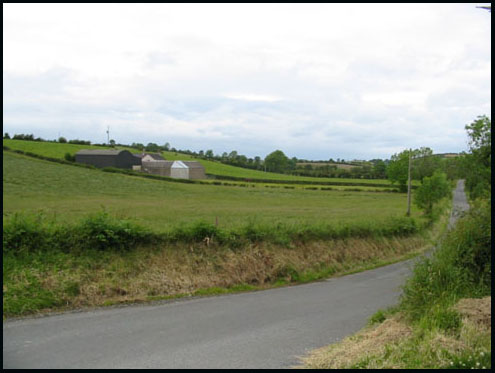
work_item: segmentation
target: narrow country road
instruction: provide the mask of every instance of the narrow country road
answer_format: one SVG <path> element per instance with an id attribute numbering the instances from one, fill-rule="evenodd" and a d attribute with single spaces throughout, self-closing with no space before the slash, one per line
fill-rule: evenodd
<path id="1" fill-rule="evenodd" d="M 298 363 L 298 356 L 305 355 L 308 351 L 337 341 L 359 330 L 376 310 L 395 304 L 400 293 L 400 287 L 410 272 L 413 261 L 410 260 L 369 271 L 309 284 L 254 292 L 177 301 L 159 304 L 130 306 L 69 313 L 37 318 L 3 321 L 3 368 L 288 368 Z M 468 206 L 463 192 L 464 182 L 459 182 L 454 198 L 455 211 L 465 210 Z"/>

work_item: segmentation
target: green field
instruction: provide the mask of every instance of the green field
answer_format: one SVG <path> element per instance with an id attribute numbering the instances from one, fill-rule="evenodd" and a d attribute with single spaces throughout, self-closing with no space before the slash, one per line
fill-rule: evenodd
<path id="1" fill-rule="evenodd" d="M 322 190 L 323 186 L 292 185 L 210 180 L 203 184 L 152 179 L 49 161 L 9 151 L 3 151 L 3 265 L 4 317 L 23 315 L 36 312 L 178 297 L 190 294 L 204 295 L 214 291 L 228 292 L 237 289 L 255 289 L 314 280 L 408 258 L 422 251 L 425 244 L 423 235 L 427 219 L 412 205 L 413 228 L 403 225 L 407 199 L 406 194 L 377 192 L 377 186 L 359 187 L 359 192 L 332 185 L 331 190 Z M 67 151 L 72 153 L 87 146 L 19 141 L 4 141 L 11 148 L 60 159 Z M 214 236 L 195 228 L 203 226 L 216 228 Z M 210 246 L 205 246 L 204 237 L 216 237 Z M 88 235 L 86 221 L 97 229 Z M 102 216 L 110 216 L 108 222 L 98 219 Z M 150 232 L 147 237 L 138 232 Z M 103 210 L 108 214 L 95 214 Z"/>
<path id="2" fill-rule="evenodd" d="M 364 183 L 372 185 L 383 184 L 392 186 L 388 180 L 333 178 L 320 178 L 296 176 L 252 170 L 220 163 L 220 162 L 198 159 L 186 154 L 170 152 L 161 152 L 165 159 L 170 160 L 197 160 L 204 166 L 207 174 L 222 176 L 226 176 L 251 179 L 278 180 L 316 182 Z M 70 144 L 29 141 L 4 139 L 3 144 L 11 149 L 38 154 L 49 157 L 62 159 L 66 153 L 74 154 L 81 149 L 95 148 L 96 149 L 105 149 L 106 147 Z M 134 153 L 140 152 L 134 148 L 117 147 L 119 148 L 126 149 Z M 418 183 L 414 182 L 415 186 Z"/>
<path id="3" fill-rule="evenodd" d="M 327 223 L 344 224 L 371 221 L 378 222 L 392 216 L 403 216 L 406 208 L 406 195 L 395 193 L 349 192 L 335 190 L 323 192 L 298 188 L 291 189 L 255 187 L 251 188 L 176 183 L 108 173 L 35 159 L 9 152 L 3 152 L 3 210 L 4 218 L 16 212 L 36 212 L 42 210 L 60 222 L 72 222 L 88 214 L 104 209 L 112 215 L 130 218 L 142 225 L 157 231 L 165 231 L 172 227 L 201 220 L 212 223 L 218 218 L 219 226 L 226 228 L 237 227 L 251 221 L 273 225 L 279 222 L 291 224 L 310 224 Z M 412 216 L 421 219 L 421 214 L 413 205 Z"/>

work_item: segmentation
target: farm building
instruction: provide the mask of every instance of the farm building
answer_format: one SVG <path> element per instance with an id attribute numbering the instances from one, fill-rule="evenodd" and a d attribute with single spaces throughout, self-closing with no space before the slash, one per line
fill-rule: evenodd
<path id="1" fill-rule="evenodd" d="M 203 165 L 199 162 L 195 161 L 182 161 L 182 163 L 186 165 L 188 169 L 188 178 L 191 179 L 204 179 L 206 178 L 205 169 Z"/>
<path id="2" fill-rule="evenodd" d="M 138 157 L 141 159 L 142 163 L 143 161 L 148 162 L 162 161 L 165 160 L 160 154 L 156 153 L 144 153 L 140 154 L 136 154 L 134 155 Z"/>
<path id="3" fill-rule="evenodd" d="M 141 170 L 148 173 L 162 176 L 171 177 L 170 173 L 172 164 L 175 162 L 173 161 L 143 161 L 142 163 Z"/>
<path id="4" fill-rule="evenodd" d="M 108 167 L 112 167 L 128 169 L 132 169 L 133 166 L 137 165 L 141 165 L 141 158 L 134 155 L 126 150 L 80 150 L 75 155 L 76 162 L 81 163 L 89 164 L 99 168 Z"/>
<path id="5" fill-rule="evenodd" d="M 188 179 L 206 179 L 205 169 L 199 162 L 193 161 L 142 161 L 142 170 L 149 173 L 164 176 L 175 178 Z"/>

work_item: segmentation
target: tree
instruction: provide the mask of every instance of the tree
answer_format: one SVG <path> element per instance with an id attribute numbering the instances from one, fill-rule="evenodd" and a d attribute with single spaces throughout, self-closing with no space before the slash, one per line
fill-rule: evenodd
<path id="1" fill-rule="evenodd" d="M 10 139 L 10 135 L 6 132 L 4 135 L 4 139 Z"/>
<path id="2" fill-rule="evenodd" d="M 470 153 L 464 155 L 460 161 L 462 169 L 466 179 L 466 188 L 471 198 L 474 199 L 491 194 L 491 120 L 486 116 L 478 116 L 476 120 L 470 124 L 465 126 L 468 133 L 469 139 L 468 143 L 470 148 Z"/>
<path id="3" fill-rule="evenodd" d="M 163 147 L 162 147 L 164 151 L 169 151 L 170 149 L 170 143 L 166 142 Z"/>
<path id="4" fill-rule="evenodd" d="M 214 155 L 213 150 L 210 149 L 206 151 L 205 154 L 206 158 L 211 159 L 215 156 Z"/>
<path id="5" fill-rule="evenodd" d="M 160 148 L 156 143 L 148 143 L 145 148 L 146 151 L 151 152 L 159 152 Z"/>
<path id="6" fill-rule="evenodd" d="M 382 160 L 377 160 L 374 164 L 372 171 L 372 174 L 373 178 L 379 179 L 383 179 L 386 178 L 386 165 L 384 161 Z"/>
<path id="7" fill-rule="evenodd" d="M 387 168 L 387 178 L 393 183 L 398 182 L 401 193 L 407 191 L 408 172 L 409 166 L 409 156 L 411 156 L 411 179 L 422 181 L 425 177 L 431 177 L 435 171 L 441 169 L 441 159 L 433 154 L 433 150 L 427 147 L 420 147 L 422 148 L 411 150 L 405 150 L 399 154 L 395 154 L 392 156 Z"/>
<path id="8" fill-rule="evenodd" d="M 412 176 L 411 174 L 412 179 L 418 180 L 422 181 L 425 177 L 431 177 L 435 171 L 441 167 L 441 161 L 439 157 L 433 155 L 433 150 L 428 147 L 420 147 L 422 148 L 413 150 L 412 158 L 413 157 L 411 169 Z"/>
<path id="9" fill-rule="evenodd" d="M 67 143 L 67 139 L 66 138 L 61 136 L 60 138 L 59 136 L 58 142 L 61 143 Z"/>
<path id="10" fill-rule="evenodd" d="M 393 185 L 396 181 L 399 185 L 399 189 L 402 193 L 407 191 L 408 172 L 408 168 L 410 151 L 405 149 L 403 152 L 393 155 L 389 164 L 387 168 L 387 178 L 391 181 Z"/>
<path id="11" fill-rule="evenodd" d="M 446 175 L 440 171 L 436 171 L 431 177 L 425 177 L 420 187 L 416 191 L 414 195 L 414 203 L 420 208 L 425 210 L 425 214 L 430 217 L 432 217 L 433 205 L 451 194 L 451 189 Z"/>
<path id="12" fill-rule="evenodd" d="M 114 141 L 116 140 L 110 139 L 109 142 L 111 147 L 115 147 L 116 142 Z"/>
<path id="13" fill-rule="evenodd" d="M 289 158 L 280 150 L 276 150 L 265 157 L 265 164 L 268 171 L 282 173 L 287 170 L 288 170 L 289 166 Z"/>

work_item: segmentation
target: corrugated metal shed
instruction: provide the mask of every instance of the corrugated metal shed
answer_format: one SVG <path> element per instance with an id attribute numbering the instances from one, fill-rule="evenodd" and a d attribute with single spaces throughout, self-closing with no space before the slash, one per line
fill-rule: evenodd
<path id="1" fill-rule="evenodd" d="M 189 179 L 205 179 L 206 177 L 205 169 L 203 165 L 199 162 L 197 161 L 183 161 L 183 162 L 189 169 Z"/>
<path id="2" fill-rule="evenodd" d="M 142 164 L 142 171 L 152 174 L 164 176 L 168 177 L 172 176 L 170 174 L 171 165 L 173 164 L 173 161 L 168 161 L 162 160 L 164 161 L 143 161 Z"/>
<path id="3" fill-rule="evenodd" d="M 112 167 L 128 169 L 132 169 L 132 166 L 141 164 L 141 159 L 137 157 L 133 156 L 133 154 L 126 150 L 103 150 L 97 149 L 93 150 L 85 149 L 77 152 L 75 155 L 76 162 L 81 163 L 90 164 L 96 167 L 102 168 L 105 167 Z"/>

